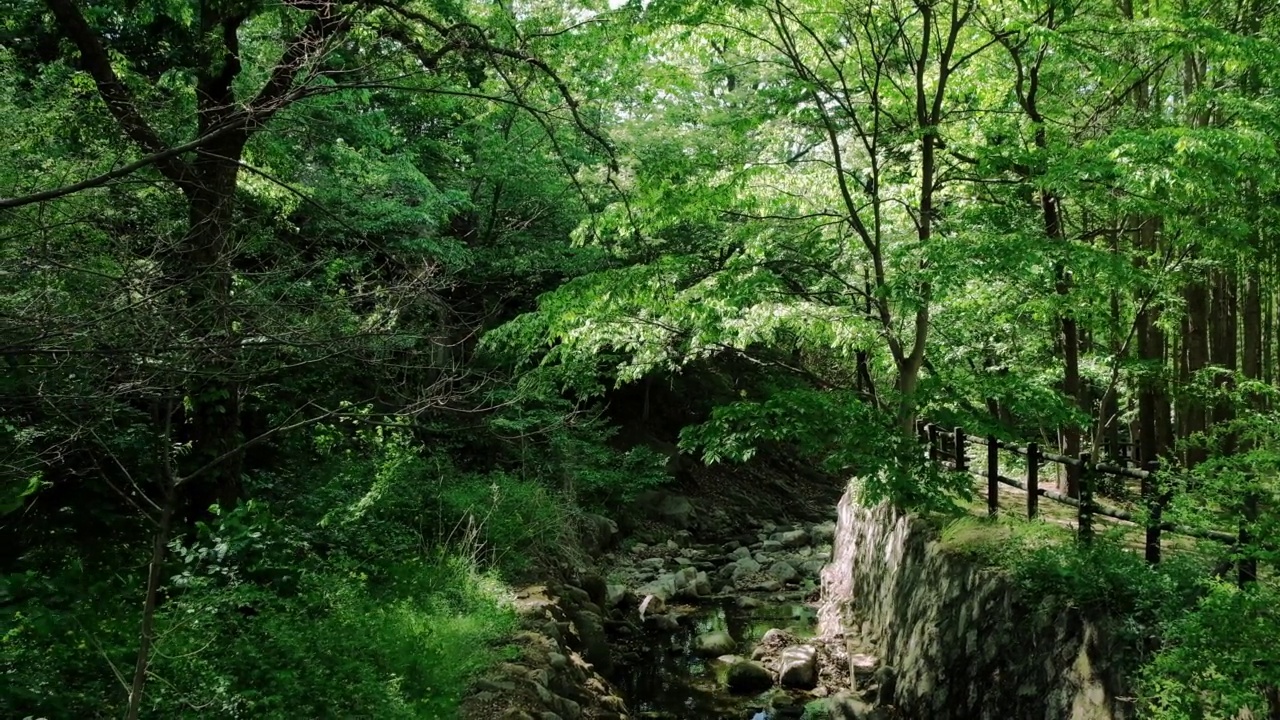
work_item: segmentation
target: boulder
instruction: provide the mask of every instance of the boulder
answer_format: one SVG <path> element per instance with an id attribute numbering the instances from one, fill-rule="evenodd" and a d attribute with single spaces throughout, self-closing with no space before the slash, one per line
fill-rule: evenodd
<path id="1" fill-rule="evenodd" d="M 792 530 L 774 535 L 773 539 L 779 543 L 782 547 L 789 548 L 799 548 L 809 544 L 810 540 L 809 533 L 803 530 Z"/>
<path id="2" fill-rule="evenodd" d="M 697 636 L 694 641 L 693 649 L 696 654 L 708 657 L 716 657 L 732 653 L 736 646 L 735 640 L 725 631 L 713 631 Z"/>
<path id="3" fill-rule="evenodd" d="M 767 572 L 770 577 L 779 582 L 784 583 L 795 581 L 800 575 L 792 565 L 784 561 L 778 561 L 770 566 Z"/>
<path id="4" fill-rule="evenodd" d="M 896 690 L 897 674 L 894 668 L 886 665 L 881 667 L 877 670 L 875 675 L 878 686 L 878 702 L 882 705 L 890 705 L 894 703 L 896 699 Z"/>
<path id="5" fill-rule="evenodd" d="M 762 566 L 757 562 L 748 556 L 736 562 L 731 576 L 734 583 L 739 584 L 759 572 Z"/>
<path id="6" fill-rule="evenodd" d="M 675 597 L 693 600 L 699 597 L 697 590 L 697 582 L 699 574 L 696 568 L 689 566 L 685 566 L 673 576 L 676 592 Z"/>
<path id="7" fill-rule="evenodd" d="M 604 552 L 612 548 L 616 542 L 619 534 L 619 528 L 616 522 L 604 516 L 590 513 L 581 516 L 580 533 L 584 548 L 591 554 L 596 554 Z"/>
<path id="8" fill-rule="evenodd" d="M 695 510 L 688 498 L 658 490 L 652 490 L 641 494 L 636 501 L 636 506 L 643 513 L 677 529 L 683 530 L 690 528 L 695 517 Z"/>
<path id="9" fill-rule="evenodd" d="M 876 709 L 861 700 L 842 692 L 832 696 L 823 701 L 828 710 L 827 716 L 833 720 L 871 720 L 877 716 Z"/>
<path id="10" fill-rule="evenodd" d="M 664 598 L 651 594 L 646 594 L 639 604 L 638 613 L 643 622 L 647 617 L 661 614 L 665 609 L 666 602 Z"/>
<path id="11" fill-rule="evenodd" d="M 785 648 L 780 655 L 779 664 L 779 682 L 782 686 L 803 689 L 812 689 L 817 685 L 818 679 L 817 649 L 810 645 L 799 645 Z"/>
<path id="12" fill-rule="evenodd" d="M 601 673 L 609 673 L 612 669 L 612 662 L 609 643 L 601 618 L 594 613 L 586 611 L 579 611 L 573 615 L 573 626 L 580 642 L 580 650 L 584 659 L 593 665 Z"/>
<path id="13" fill-rule="evenodd" d="M 610 609 L 630 606 L 636 602 L 636 595 L 631 589 L 624 585 L 608 585 L 606 589 L 606 600 L 605 604 L 606 608 Z"/>
<path id="14" fill-rule="evenodd" d="M 751 552 L 749 548 L 745 546 L 738 546 L 728 554 L 728 558 L 733 561 L 737 561 L 751 557 Z"/>
<path id="15" fill-rule="evenodd" d="M 705 597 L 713 594 L 713 589 L 710 580 L 705 572 L 698 572 L 693 586 L 695 594 L 700 597 Z"/>
<path id="16" fill-rule="evenodd" d="M 856 678 L 864 678 L 869 679 L 875 677 L 879 664 L 879 658 L 873 655 L 862 653 L 850 653 L 849 663 L 851 671 Z"/>
<path id="17" fill-rule="evenodd" d="M 599 606 L 604 604 L 607 600 L 607 582 L 601 575 L 588 572 L 580 575 L 578 579 L 579 586 L 588 593 L 591 602 Z"/>
<path id="18" fill-rule="evenodd" d="M 673 574 L 665 574 L 646 584 L 637 590 L 637 594 L 642 597 L 650 595 L 654 596 L 665 602 L 675 598 L 679 589 L 676 583 L 676 576 Z"/>
<path id="19" fill-rule="evenodd" d="M 742 694 L 764 691 L 773 686 L 773 679 L 768 669 L 760 663 L 746 660 L 739 660 L 728 667 L 725 677 L 725 685 L 730 692 Z"/>
<path id="20" fill-rule="evenodd" d="M 670 614 L 655 614 L 653 615 L 646 615 L 644 622 L 645 627 L 650 630 L 661 632 L 672 632 L 679 629 L 679 623 L 676 617 Z"/>
<path id="21" fill-rule="evenodd" d="M 829 544 L 833 542 L 835 533 L 836 525 L 834 521 L 830 521 L 824 523 L 816 524 L 811 528 L 809 533 L 811 540 L 814 544 Z"/>

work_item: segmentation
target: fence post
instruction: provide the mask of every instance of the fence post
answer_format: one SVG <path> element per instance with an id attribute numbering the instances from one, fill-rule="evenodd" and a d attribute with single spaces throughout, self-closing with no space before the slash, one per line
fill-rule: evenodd
<path id="1" fill-rule="evenodd" d="M 1080 464 L 1078 468 L 1079 488 L 1078 535 L 1080 540 L 1087 543 L 1093 539 L 1093 487 L 1095 479 L 1090 453 L 1079 453 Z"/>
<path id="2" fill-rule="evenodd" d="M 940 462 L 940 454 L 939 429 L 937 425 L 930 423 L 927 427 L 929 450 L 929 460 L 934 463 Z"/>
<path id="3" fill-rule="evenodd" d="M 990 435 L 987 438 L 987 474 L 988 484 L 987 489 L 988 509 L 989 515 L 994 516 L 998 513 L 999 473 L 999 448 L 996 436 Z"/>
<path id="4" fill-rule="evenodd" d="M 958 472 L 967 472 L 967 465 L 966 436 L 962 428 L 957 427 L 953 429 L 954 445 L 954 456 L 955 470 Z"/>
<path id="5" fill-rule="evenodd" d="M 1027 447 L 1027 515 L 1029 519 L 1034 519 L 1038 514 L 1038 497 L 1039 493 L 1038 478 L 1040 455 L 1038 443 L 1029 443 Z"/>
<path id="6" fill-rule="evenodd" d="M 1144 469 L 1149 475 L 1141 480 L 1141 492 L 1148 511 L 1148 521 L 1146 529 L 1145 552 L 1145 558 L 1149 564 L 1158 564 L 1161 560 L 1162 553 L 1161 544 L 1161 529 L 1163 504 L 1160 497 L 1157 477 L 1158 467 L 1158 461 L 1149 461 L 1144 464 Z"/>

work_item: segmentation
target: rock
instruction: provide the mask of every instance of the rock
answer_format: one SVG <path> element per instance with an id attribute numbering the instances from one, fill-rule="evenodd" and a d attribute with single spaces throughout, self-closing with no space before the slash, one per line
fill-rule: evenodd
<path id="1" fill-rule="evenodd" d="M 811 689 L 817 685 L 818 677 L 817 650 L 810 645 L 789 646 L 782 651 L 779 662 L 779 684 L 785 687 L 805 689 Z"/>
<path id="2" fill-rule="evenodd" d="M 811 546 L 807 546 L 802 547 L 797 550 L 797 555 L 801 558 L 809 558 L 814 554 L 814 550 Z"/>
<path id="3" fill-rule="evenodd" d="M 583 658 L 594 666 L 600 672 L 607 675 L 612 669 L 612 662 L 609 643 L 601 618 L 596 614 L 585 611 L 580 611 L 573 616 L 573 623 L 581 643 L 581 651 Z"/>
<path id="4" fill-rule="evenodd" d="M 671 632 L 679 629 L 679 623 L 675 616 L 668 614 L 658 614 L 645 616 L 644 623 L 645 627 L 651 630 L 661 632 Z"/>
<path id="5" fill-rule="evenodd" d="M 784 630 L 773 628 L 765 632 L 753 650 L 751 659 L 756 660 L 764 658 L 776 651 L 780 651 L 787 647 L 798 644 L 797 639 L 791 634 Z"/>
<path id="6" fill-rule="evenodd" d="M 710 580 L 705 572 L 698 572 L 694 584 L 694 591 L 697 596 L 704 597 L 712 595 L 713 591 Z"/>
<path id="7" fill-rule="evenodd" d="M 666 574 L 646 584 L 637 590 L 638 595 L 642 596 L 652 595 L 659 598 L 665 602 L 671 600 L 677 595 L 678 589 L 674 574 Z"/>
<path id="8" fill-rule="evenodd" d="M 870 720 L 875 712 L 873 707 L 843 692 L 830 697 L 823 701 L 828 710 L 828 717 L 834 720 Z"/>
<path id="9" fill-rule="evenodd" d="M 761 551 L 774 552 L 783 549 L 783 544 L 776 540 L 766 540 L 761 545 Z"/>
<path id="10" fill-rule="evenodd" d="M 849 661 L 851 670 L 855 677 L 869 677 L 875 674 L 879 665 L 879 659 L 875 656 L 863 653 L 855 653 L 850 655 Z"/>
<path id="11" fill-rule="evenodd" d="M 619 527 L 614 521 L 604 516 L 590 513 L 581 516 L 581 531 L 582 541 L 585 549 L 592 554 L 598 554 L 606 551 L 613 547 L 618 537 Z"/>
<path id="12" fill-rule="evenodd" d="M 801 569 L 806 576 L 812 576 L 816 577 L 820 574 L 826 563 L 821 560 L 809 560 L 802 564 Z"/>
<path id="13" fill-rule="evenodd" d="M 637 555 L 642 554 L 648 550 L 648 546 L 642 543 L 637 543 L 633 545 L 630 552 Z"/>
<path id="14" fill-rule="evenodd" d="M 768 669 L 758 662 L 743 660 L 739 660 L 728 667 L 725 677 L 725 685 L 730 692 L 743 694 L 763 691 L 773 686 L 773 679 Z"/>
<path id="15" fill-rule="evenodd" d="M 579 578 L 579 586 L 587 592 L 590 598 L 591 602 L 597 605 L 603 605 L 607 599 L 607 583 L 603 577 L 594 573 L 584 573 Z"/>
<path id="16" fill-rule="evenodd" d="M 759 599 L 749 596 L 744 595 L 737 599 L 736 603 L 739 608 L 746 609 L 753 609 L 761 607 L 763 603 Z"/>
<path id="17" fill-rule="evenodd" d="M 772 537 L 776 541 L 783 547 L 788 548 L 798 548 L 809 544 L 810 540 L 809 534 L 803 530 L 795 530 L 776 534 Z"/>
<path id="18" fill-rule="evenodd" d="M 676 592 L 676 597 L 691 599 L 698 599 L 697 586 L 698 571 L 692 567 L 684 567 L 673 576 Z"/>
<path id="19" fill-rule="evenodd" d="M 777 592 L 782 589 L 783 584 L 775 580 L 766 580 L 758 583 L 753 587 L 760 591 L 770 593 Z"/>
<path id="20" fill-rule="evenodd" d="M 739 546 L 731 551 L 728 556 L 733 561 L 737 561 L 751 557 L 751 552 L 749 548 L 745 546 Z"/>
<path id="21" fill-rule="evenodd" d="M 784 561 L 778 561 L 769 567 L 767 572 L 770 577 L 782 583 L 792 582 L 800 576 L 793 566 Z"/>
<path id="22" fill-rule="evenodd" d="M 624 585 L 608 585 L 606 589 L 606 598 L 605 607 L 609 609 L 629 606 L 636 602 L 636 595 L 631 589 Z"/>
<path id="23" fill-rule="evenodd" d="M 673 536 L 671 542 L 673 542 L 680 548 L 688 548 L 693 542 L 693 534 L 687 530 L 678 530 Z"/>
<path id="24" fill-rule="evenodd" d="M 883 705 L 891 705 L 895 702 L 897 673 L 893 667 L 887 666 L 882 666 L 876 672 L 876 680 L 879 687 L 878 704 Z"/>
<path id="25" fill-rule="evenodd" d="M 515 692 L 517 686 L 513 682 L 485 679 L 480 679 L 474 682 L 474 687 L 479 690 L 493 692 L 499 694 Z"/>
<path id="26" fill-rule="evenodd" d="M 829 521 L 812 526 L 809 533 L 811 541 L 815 544 L 829 544 L 833 542 L 835 533 L 836 525 L 834 521 Z"/>
<path id="27" fill-rule="evenodd" d="M 647 616 L 660 614 L 665 610 L 666 600 L 658 595 L 647 594 L 641 602 L 638 609 L 638 614 L 643 622 Z"/>
<path id="28" fill-rule="evenodd" d="M 770 628 L 761 638 L 760 645 L 774 647 L 791 643 L 793 638 L 787 631 L 777 628 Z"/>
<path id="29" fill-rule="evenodd" d="M 561 591 L 561 595 L 576 604 L 582 604 L 591 601 L 591 596 L 587 591 L 573 585 L 564 585 Z"/>
<path id="30" fill-rule="evenodd" d="M 760 571 L 762 566 L 751 558 L 747 557 L 737 561 L 731 576 L 735 585 L 740 583 L 754 575 Z"/>
<path id="31" fill-rule="evenodd" d="M 736 540 L 732 540 L 725 543 L 722 547 L 723 552 L 727 553 L 731 553 L 737 550 L 741 547 L 741 543 Z"/>
<path id="32" fill-rule="evenodd" d="M 767 565 L 771 563 L 771 558 L 766 554 L 762 552 L 757 552 L 753 557 L 754 560 L 762 565 Z"/>
<path id="33" fill-rule="evenodd" d="M 664 558 L 660 557 L 651 557 L 643 560 L 639 563 L 641 566 L 654 568 L 655 569 L 659 569 L 663 568 L 666 562 Z"/>
<path id="34" fill-rule="evenodd" d="M 693 651 L 700 656 L 715 657 L 732 653 L 736 646 L 735 640 L 725 631 L 712 631 L 695 637 Z"/>
<path id="35" fill-rule="evenodd" d="M 659 490 L 652 490 L 641 494 L 636 501 L 636 505 L 643 513 L 653 516 L 665 523 L 677 529 L 687 529 L 691 526 L 695 516 L 695 510 L 688 498 L 672 494 Z"/>

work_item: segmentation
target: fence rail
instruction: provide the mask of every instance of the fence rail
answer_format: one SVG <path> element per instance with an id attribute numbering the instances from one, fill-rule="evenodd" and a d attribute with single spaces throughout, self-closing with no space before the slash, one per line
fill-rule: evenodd
<path id="1" fill-rule="evenodd" d="M 1169 495 L 1159 493 L 1156 486 L 1158 467 L 1153 463 L 1142 469 L 1104 462 L 1095 462 L 1089 452 L 1073 457 L 1043 450 L 1035 443 L 1019 445 L 990 436 L 985 438 L 968 436 L 961 427 L 946 432 L 939 426 L 921 421 L 916 429 L 931 461 L 958 471 L 985 478 L 988 514 L 995 515 L 1000 511 L 999 486 L 1003 484 L 1026 492 L 1026 512 L 1029 519 L 1039 515 L 1039 497 L 1077 508 L 1077 531 L 1082 540 L 1088 541 L 1093 535 L 1093 517 L 1099 515 L 1139 525 L 1146 529 L 1145 557 L 1152 564 L 1161 560 L 1161 534 L 1167 533 L 1209 540 L 1231 545 L 1243 544 L 1246 540 L 1245 534 L 1182 526 L 1160 520 Z M 1134 513 L 1098 502 L 1095 496 L 1097 480 L 1106 476 L 1134 479 L 1142 482 L 1142 499 L 1148 510 L 1147 518 L 1137 517 Z M 1040 486 L 1039 479 L 1040 465 L 1046 461 L 1062 465 L 1079 490 L 1078 497 Z M 1000 450 L 1026 458 L 1026 481 L 1000 474 Z M 980 474 L 970 468 L 968 450 L 970 446 L 986 448 L 986 470 Z"/>

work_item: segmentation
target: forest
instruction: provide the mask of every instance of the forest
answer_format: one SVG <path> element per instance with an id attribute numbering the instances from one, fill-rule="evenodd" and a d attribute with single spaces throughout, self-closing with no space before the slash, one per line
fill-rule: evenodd
<path id="1" fill-rule="evenodd" d="M 0 37 L 0 716 L 18 718 L 453 717 L 472 677 L 505 658 L 516 621 L 506 601 L 511 583 L 562 559 L 588 516 L 612 513 L 647 490 L 680 483 L 680 463 L 734 467 L 769 455 L 795 458 L 836 478 L 863 477 L 878 497 L 919 512 L 959 512 L 976 486 L 922 462 L 918 422 L 1129 462 L 1152 472 L 1140 489 L 1113 489 L 1142 522 L 1216 529 L 1236 537 L 1198 565 L 1170 550 L 1155 568 L 1099 553 L 1056 559 L 1057 581 L 1092 589 L 1137 583 L 1145 657 L 1136 673 L 1140 717 L 1187 720 L 1280 710 L 1280 580 L 1276 576 L 1280 463 L 1280 7 L 1257 0 L 356 0 L 2 0 Z"/>

